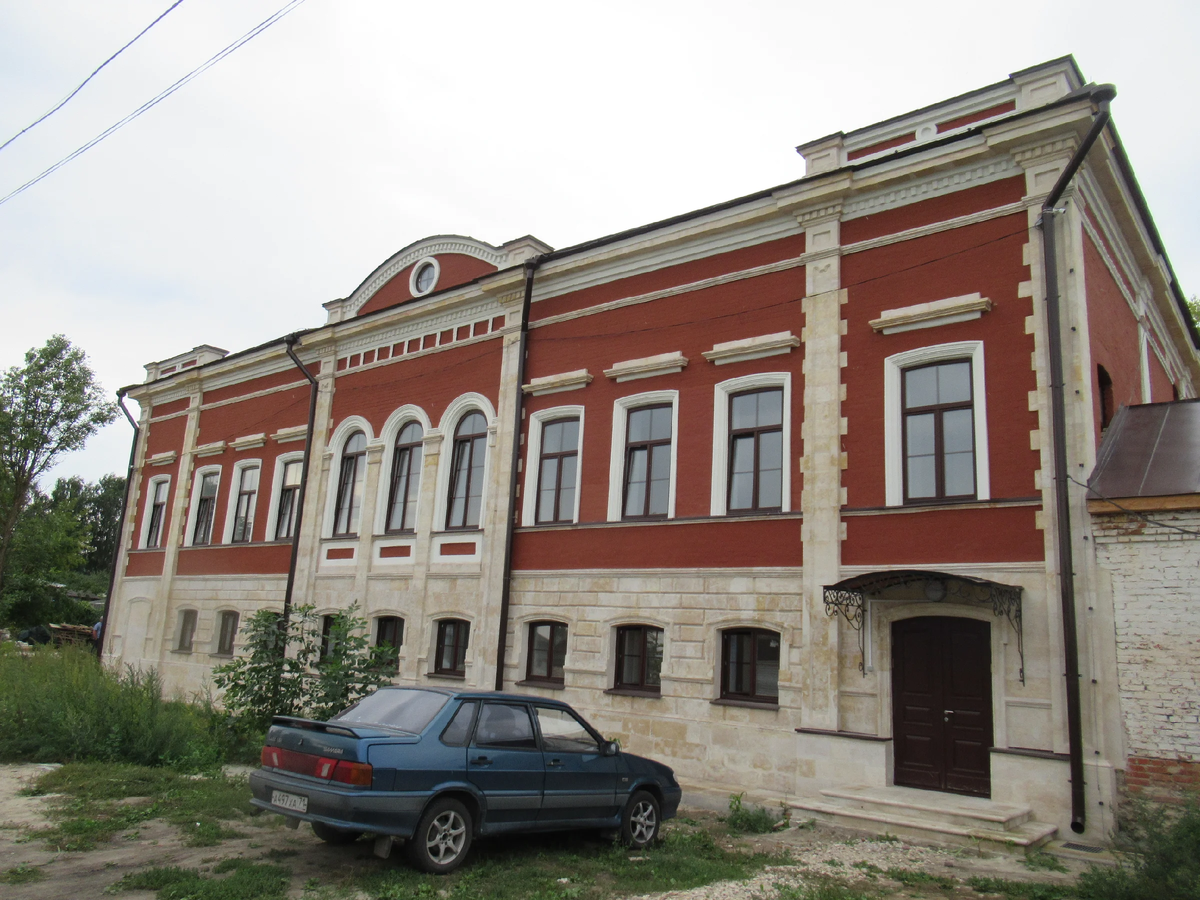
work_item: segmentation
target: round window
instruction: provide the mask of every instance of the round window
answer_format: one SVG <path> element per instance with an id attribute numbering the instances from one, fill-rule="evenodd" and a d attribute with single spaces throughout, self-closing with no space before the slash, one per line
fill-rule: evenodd
<path id="1" fill-rule="evenodd" d="M 418 294 L 425 294 L 432 290 L 436 281 L 437 273 L 434 263 L 430 262 L 426 262 L 421 264 L 415 274 L 414 281 L 414 285 Z"/>

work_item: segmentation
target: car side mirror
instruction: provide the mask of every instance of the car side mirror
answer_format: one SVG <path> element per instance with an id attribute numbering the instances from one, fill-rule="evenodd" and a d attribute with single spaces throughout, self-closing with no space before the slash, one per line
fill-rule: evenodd
<path id="1" fill-rule="evenodd" d="M 602 755 L 606 757 L 615 756 L 619 753 L 620 747 L 619 743 L 616 741 L 607 741 L 603 746 Z"/>

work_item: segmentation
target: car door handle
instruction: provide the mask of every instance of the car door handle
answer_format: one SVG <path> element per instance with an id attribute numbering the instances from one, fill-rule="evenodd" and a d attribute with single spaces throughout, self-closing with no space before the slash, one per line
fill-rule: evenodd
<path id="1" fill-rule="evenodd" d="M 944 710 L 944 722 L 948 722 L 950 721 L 949 717 L 956 711 L 954 710 Z"/>
<path id="2" fill-rule="evenodd" d="M 565 764 L 559 759 L 555 758 L 548 761 L 547 766 L 550 767 L 561 767 Z"/>
<path id="3" fill-rule="evenodd" d="M 470 761 L 472 765 L 485 766 L 491 766 L 492 760 L 488 757 L 484 756 L 480 756 Z"/>

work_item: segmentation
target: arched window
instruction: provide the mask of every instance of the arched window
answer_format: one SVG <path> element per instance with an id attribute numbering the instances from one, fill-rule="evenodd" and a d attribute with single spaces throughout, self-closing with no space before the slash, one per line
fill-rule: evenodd
<path id="1" fill-rule="evenodd" d="M 447 508 L 447 529 L 479 527 L 483 485 L 483 472 L 486 452 L 487 422 L 482 413 L 476 411 L 470 413 L 463 418 L 456 429 L 450 473 Z"/>
<path id="2" fill-rule="evenodd" d="M 401 429 L 396 439 L 393 456 L 386 528 L 390 532 L 411 531 L 416 527 L 416 510 L 422 460 L 422 443 L 423 433 L 420 423 L 410 422 Z"/>
<path id="3" fill-rule="evenodd" d="M 333 535 L 338 536 L 353 536 L 357 534 L 361 509 L 365 468 L 366 438 L 363 432 L 357 430 L 347 440 L 343 449 L 340 466 Z"/>

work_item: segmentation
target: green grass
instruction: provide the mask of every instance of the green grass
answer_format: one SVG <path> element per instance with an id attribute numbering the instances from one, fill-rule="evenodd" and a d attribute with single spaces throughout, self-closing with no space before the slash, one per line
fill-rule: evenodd
<path id="1" fill-rule="evenodd" d="M 52 827 L 31 832 L 31 836 L 60 851 L 86 851 L 122 832 L 127 832 L 152 819 L 161 818 L 182 828 L 190 846 L 211 846 L 241 834 L 228 826 L 230 821 L 247 822 L 253 812 L 245 780 L 221 776 L 189 777 L 169 769 L 98 763 L 71 763 L 41 776 L 31 790 L 32 794 L 60 794 L 64 797 L 51 805 Z"/>
<path id="2" fill-rule="evenodd" d="M 355 878 L 351 886 L 373 900 L 408 900 L 412 898 L 470 900 L 603 900 L 607 898 L 688 889 L 718 881 L 747 879 L 767 865 L 785 864 L 786 858 L 779 855 L 728 851 L 720 847 L 706 830 L 692 831 L 676 827 L 667 830 L 662 842 L 638 852 L 578 835 L 549 835 L 477 842 L 463 867 L 449 876 L 422 875 L 404 864 Z"/>
<path id="3" fill-rule="evenodd" d="M 748 807 L 743 804 L 743 793 L 730 795 L 729 807 L 730 813 L 724 820 L 731 833 L 738 834 L 750 833 L 754 834 L 765 833 L 773 831 L 780 820 L 767 809 L 760 807 Z"/>
<path id="4" fill-rule="evenodd" d="M 775 885 L 775 896 L 769 896 L 764 900 L 876 900 L 878 894 L 860 889 L 835 878 L 820 878 L 798 885 Z"/>
<path id="5" fill-rule="evenodd" d="M 42 867 L 22 864 L 0 873 L 0 883 L 9 884 L 24 884 L 39 880 L 45 877 L 45 873 Z"/>
<path id="6" fill-rule="evenodd" d="M 118 670 L 103 667 L 89 650 L 80 647 L 38 648 L 28 655 L 17 653 L 10 644 L 0 645 L 0 761 L 64 762 L 94 760 L 159 766 L 168 765 L 188 771 L 199 771 L 220 765 L 240 742 L 230 719 L 207 702 L 193 703 L 164 699 L 160 680 L 154 671 Z"/>
<path id="7" fill-rule="evenodd" d="M 197 870 L 174 867 L 153 868 L 129 874 L 110 888 L 110 892 L 129 890 L 151 890 L 157 892 L 159 900 L 269 900 L 286 897 L 290 874 L 288 870 L 279 866 L 260 864 L 240 859 L 228 859 L 213 867 L 213 876 L 202 875 Z"/>
<path id="8" fill-rule="evenodd" d="M 955 890 L 958 886 L 958 881 L 951 877 L 936 875 L 920 870 L 913 870 L 892 867 L 885 870 L 883 874 L 888 878 L 898 882 L 906 887 L 922 888 L 927 887 L 934 887 L 944 890 Z"/>
<path id="9" fill-rule="evenodd" d="M 1079 877 L 1079 894 L 1089 900 L 1196 900 L 1200 895 L 1200 795 L 1192 794 L 1182 805 L 1172 807 L 1133 802 L 1122 810 L 1115 844 L 1122 853 L 1115 868 L 1093 866 Z"/>
<path id="10" fill-rule="evenodd" d="M 1070 870 L 1055 856 L 1043 850 L 1036 850 L 1028 853 L 1021 861 L 1024 866 L 1031 871 L 1049 871 L 1065 873 Z"/>
<path id="11" fill-rule="evenodd" d="M 1079 896 L 1073 887 L 1067 885 L 1036 882 L 1022 882 L 990 877 L 970 877 L 966 883 L 978 893 L 989 894 L 999 894 L 1010 900 L 1063 900 Z"/>

